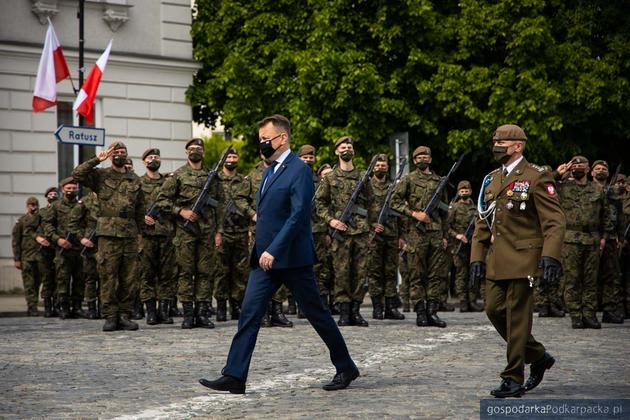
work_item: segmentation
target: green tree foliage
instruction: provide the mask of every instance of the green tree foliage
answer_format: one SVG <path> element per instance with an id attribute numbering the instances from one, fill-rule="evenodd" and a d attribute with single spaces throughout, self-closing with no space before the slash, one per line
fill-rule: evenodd
<path id="1" fill-rule="evenodd" d="M 238 171 L 243 174 L 247 174 L 251 170 L 253 166 L 253 159 L 242 159 L 241 157 L 245 152 L 246 141 L 240 140 L 235 140 L 225 139 L 222 135 L 215 133 L 209 137 L 203 138 L 204 142 L 204 163 L 205 167 L 210 169 L 213 168 L 227 148 L 231 146 L 238 152 L 239 158 Z"/>
<path id="2" fill-rule="evenodd" d="M 332 144 L 339 135 L 351 135 L 357 139 L 357 154 L 368 160 L 371 154 L 388 150 L 387 137 L 395 132 L 409 131 L 412 148 L 422 143 L 433 147 L 435 165 L 444 173 L 459 152 L 470 152 L 462 171 L 477 179 L 495 165 L 491 161 L 490 140 L 493 129 L 502 123 L 517 123 L 525 129 L 530 139 L 526 153 L 530 161 L 555 165 L 580 152 L 592 158 L 606 158 L 613 164 L 624 158 L 630 164 L 628 147 L 630 104 L 630 19 L 626 19 L 630 4 L 627 0 L 494 0 L 306 0 L 197 0 L 192 30 L 195 59 L 203 64 L 188 92 L 196 121 L 212 126 L 220 119 L 231 134 L 250 140 L 244 150 L 247 159 L 256 160 L 256 121 L 268 114 L 281 113 L 291 118 L 296 146 L 307 143 L 317 146 L 320 160 L 333 160 Z"/>

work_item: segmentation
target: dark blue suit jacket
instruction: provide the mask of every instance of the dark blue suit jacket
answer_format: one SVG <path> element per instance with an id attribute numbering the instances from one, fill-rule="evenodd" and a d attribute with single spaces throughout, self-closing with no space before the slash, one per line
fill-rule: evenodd
<path id="1" fill-rule="evenodd" d="M 250 258 L 251 267 L 258 267 L 259 257 L 265 250 L 275 257 L 272 269 L 280 269 L 300 267 L 312 265 L 316 262 L 316 257 L 311 226 L 311 204 L 314 191 L 312 169 L 291 152 L 273 175 L 265 182 L 267 175 L 273 168 L 268 168 L 263 175 L 257 195 L 257 206 L 256 239 Z"/>

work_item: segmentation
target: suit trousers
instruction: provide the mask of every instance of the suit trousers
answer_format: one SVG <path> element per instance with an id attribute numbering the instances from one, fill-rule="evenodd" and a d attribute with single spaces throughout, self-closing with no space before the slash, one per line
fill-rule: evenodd
<path id="1" fill-rule="evenodd" d="M 485 310 L 489 319 L 497 331 L 507 343 L 507 366 L 501 374 L 502 379 L 510 378 L 521 385 L 524 381 L 524 365 L 540 360 L 544 356 L 545 347 L 534 339 L 531 333 L 533 318 L 533 288 L 529 286 L 529 281 L 525 279 L 515 279 L 511 280 L 486 280 L 486 301 Z"/>
<path id="2" fill-rule="evenodd" d="M 242 306 L 242 310 L 238 326 L 238 330 L 232 341 L 227 361 L 222 373 L 246 382 L 252 356 L 263 316 L 267 307 L 267 303 L 271 297 L 283 283 L 287 286 L 308 320 L 322 339 L 330 351 L 330 358 L 338 373 L 357 368 L 350 356 L 344 340 L 330 312 L 324 308 L 319 293 L 312 266 L 273 270 L 265 271 L 258 267 L 251 270 L 248 281 Z"/>

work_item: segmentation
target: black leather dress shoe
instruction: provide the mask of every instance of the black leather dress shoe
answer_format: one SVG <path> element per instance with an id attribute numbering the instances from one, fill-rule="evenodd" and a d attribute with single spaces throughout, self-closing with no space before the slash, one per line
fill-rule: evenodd
<path id="1" fill-rule="evenodd" d="M 543 357 L 538 361 L 531 364 L 530 369 L 530 375 L 524 385 L 525 391 L 529 391 L 535 388 L 542 381 L 545 371 L 551 368 L 555 364 L 555 359 L 549 353 L 545 352 Z"/>
<path id="2" fill-rule="evenodd" d="M 354 370 L 342 372 L 337 374 L 333 377 L 332 381 L 324 385 L 322 389 L 329 391 L 339 390 L 347 388 L 351 382 L 360 376 L 358 369 L 354 369 Z"/>
<path id="3" fill-rule="evenodd" d="M 204 386 L 218 391 L 227 391 L 233 394 L 244 394 L 246 387 L 245 382 L 239 380 L 230 376 L 224 375 L 219 378 L 213 381 L 208 380 L 204 379 L 200 379 L 199 383 Z"/>
<path id="4" fill-rule="evenodd" d="M 519 384 L 510 378 L 505 378 L 501 383 L 499 387 L 491 391 L 490 394 L 497 398 L 504 398 L 511 397 L 520 398 L 524 394 L 525 390 L 521 384 Z"/>

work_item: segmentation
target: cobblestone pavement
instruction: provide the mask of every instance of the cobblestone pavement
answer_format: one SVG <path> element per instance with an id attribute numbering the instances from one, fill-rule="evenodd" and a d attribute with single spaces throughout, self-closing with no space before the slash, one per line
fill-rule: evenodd
<path id="1" fill-rule="evenodd" d="M 505 360 L 505 346 L 482 313 L 448 313 L 443 316 L 450 324 L 446 329 L 416 327 L 411 316 L 403 322 L 370 320 L 370 328 L 344 327 L 342 331 L 362 375 L 345 391 L 326 392 L 319 387 L 334 374 L 324 345 L 306 321 L 292 318 L 296 325 L 293 329 L 274 328 L 261 330 L 252 362 L 247 395 L 241 396 L 213 393 L 198 384 L 198 378 L 215 378 L 224 364 L 230 341 L 236 329 L 236 321 L 218 324 L 215 330 L 181 330 L 177 318 L 174 326 L 146 326 L 142 320 L 140 332 L 101 333 L 102 321 L 31 318 L 1 318 L 0 326 L 0 418 L 169 418 L 315 418 L 476 418 L 479 414 L 479 400 L 497 385 Z M 605 324 L 602 330 L 571 330 L 569 319 L 535 319 L 534 334 L 556 358 L 557 362 L 537 389 L 528 394 L 528 398 L 618 398 L 630 396 L 630 324 L 616 325 Z"/>

